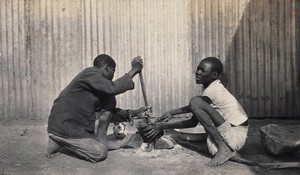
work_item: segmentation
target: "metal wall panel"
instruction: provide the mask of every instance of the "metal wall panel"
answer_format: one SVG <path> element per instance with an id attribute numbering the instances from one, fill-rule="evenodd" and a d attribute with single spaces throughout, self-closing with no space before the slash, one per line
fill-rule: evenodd
<path id="1" fill-rule="evenodd" d="M 222 79 L 228 88 L 241 103 L 250 117 L 299 117 L 299 99 L 299 82 L 297 85 L 297 80 L 299 73 L 297 62 L 300 59 L 296 57 L 296 35 L 295 15 L 296 11 L 295 6 L 296 0 L 282 0 L 278 1 L 274 0 L 228 0 L 224 1 L 214 0 L 193 0 L 192 31 L 193 36 L 192 45 L 194 62 L 198 63 L 201 58 L 208 56 L 217 56 L 222 60 L 225 66 L 225 73 Z"/>
<path id="2" fill-rule="evenodd" d="M 130 61 L 134 56 L 141 55 L 144 60 L 145 66 L 143 71 L 147 90 L 148 99 L 153 108 L 154 115 L 158 115 L 163 111 L 186 104 L 190 95 L 189 84 L 184 83 L 189 82 L 192 75 L 191 68 L 190 59 L 190 38 L 189 3 L 182 1 L 164 1 L 160 0 L 152 1 L 139 1 L 90 1 L 84 4 L 84 9 L 90 9 L 83 12 L 83 21 L 85 49 L 83 57 L 91 59 L 100 53 L 106 53 L 113 56 L 117 63 L 117 69 L 115 77 L 120 77 L 130 69 Z M 128 92 L 117 97 L 118 105 L 123 108 L 137 108 L 144 103 L 141 92 L 139 78 L 134 78 L 136 89 Z"/>
<path id="3" fill-rule="evenodd" d="M 186 104 L 191 95 L 190 83 L 192 78 L 190 49 L 190 23 L 189 2 L 179 0 L 173 1 L 158 0 L 154 1 L 147 0 L 143 1 L 134 0 L 130 1 L 80 0 L 6 0 L 0 1 L 1 27 L 1 100 L 1 119 L 27 118 L 38 119 L 47 119 L 52 103 L 59 93 L 78 72 L 87 66 L 91 66 L 93 60 L 98 54 L 105 53 L 111 55 L 117 62 L 116 78 L 121 76 L 130 69 L 130 62 L 134 56 L 141 55 L 145 62 L 144 75 L 149 101 L 153 108 L 155 116 L 163 111 Z M 138 77 L 135 77 L 135 90 L 118 96 L 118 106 L 125 108 L 136 108 L 143 105 L 143 101 Z"/>
<path id="4" fill-rule="evenodd" d="M 91 65 L 95 56 L 102 53 L 110 54 L 117 62 L 116 78 L 121 76 L 130 69 L 130 60 L 137 55 L 141 55 L 145 63 L 145 67 L 143 71 L 149 100 L 156 116 L 169 109 L 185 105 L 191 97 L 199 93 L 199 88 L 194 82 L 194 70 L 201 59 L 207 56 L 218 56 L 224 62 L 226 69 L 223 79 L 232 93 L 239 99 L 249 115 L 253 117 L 299 116 L 299 88 L 296 82 L 297 70 L 295 40 L 295 1 L 285 0 L 281 1 L 251 0 L 122 0 L 14 0 L 0 1 L 0 86 L 1 90 L 0 107 L 0 119 L 13 119 L 17 118 L 32 119 L 47 119 L 52 103 L 59 93 L 76 74 L 84 68 Z M 136 108 L 143 105 L 143 101 L 138 77 L 134 78 L 136 88 L 117 97 L 119 106 L 123 108 Z"/>

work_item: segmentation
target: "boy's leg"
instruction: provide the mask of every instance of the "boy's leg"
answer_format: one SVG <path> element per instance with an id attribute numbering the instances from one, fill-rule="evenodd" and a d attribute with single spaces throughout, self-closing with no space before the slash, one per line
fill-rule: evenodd
<path id="1" fill-rule="evenodd" d="M 119 149 L 121 145 L 120 143 L 116 143 L 108 141 L 107 140 L 107 131 L 111 120 L 113 116 L 113 114 L 109 111 L 105 111 L 101 113 L 99 117 L 98 127 L 96 128 L 97 130 L 97 137 L 101 143 L 102 143 L 106 146 L 107 150 L 114 150 Z"/>
<path id="2" fill-rule="evenodd" d="M 207 163 L 206 165 L 211 166 L 216 166 L 220 165 L 224 163 L 229 159 L 234 156 L 235 152 L 231 150 L 223 140 L 216 128 L 225 122 L 224 118 L 207 103 L 200 97 L 194 97 L 190 102 L 190 108 L 192 112 L 198 121 L 202 124 L 206 131 L 211 136 L 213 140 L 216 144 L 218 148 L 218 151 L 212 160 Z"/>
<path id="3" fill-rule="evenodd" d="M 107 150 L 105 146 L 100 142 L 96 139 L 92 138 L 76 139 L 73 139 L 63 138 L 52 134 L 48 136 L 50 141 L 51 140 L 62 148 L 68 150 L 67 154 L 69 154 L 83 158 L 91 162 L 97 162 L 101 161 L 105 159 L 107 155 Z"/>

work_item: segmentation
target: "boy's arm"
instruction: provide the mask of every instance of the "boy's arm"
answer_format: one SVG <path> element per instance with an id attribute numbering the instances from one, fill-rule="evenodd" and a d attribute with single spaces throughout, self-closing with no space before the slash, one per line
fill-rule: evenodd
<path id="1" fill-rule="evenodd" d="M 193 116 L 191 119 L 174 122 L 157 122 L 149 126 L 144 130 L 147 131 L 148 131 L 145 135 L 147 139 L 151 139 L 156 137 L 159 134 L 165 129 L 170 129 L 179 128 L 177 129 L 183 128 L 187 128 L 194 127 L 198 124 L 198 120 Z"/>
<path id="2" fill-rule="evenodd" d="M 182 128 L 190 127 L 194 127 L 197 125 L 198 121 L 194 116 L 191 119 L 187 120 L 183 120 L 183 121 L 167 123 L 168 122 L 161 122 L 159 125 L 164 129 Z M 161 120 L 158 121 L 166 121 L 171 118 L 175 115 L 183 114 L 188 113 L 192 112 L 191 111 L 189 106 L 185 106 L 180 108 L 170 110 L 165 113 L 160 117 L 158 117 L 163 119 Z M 205 96 L 200 97 L 206 102 L 211 105 L 212 101 L 209 97 Z M 164 118 L 162 118 L 166 116 L 168 117 Z"/>
<path id="3" fill-rule="evenodd" d="M 170 110 L 168 111 L 173 117 L 173 115 L 177 115 L 191 112 L 190 107 L 189 106 L 185 106 L 180 108 Z"/>
<path id="4" fill-rule="evenodd" d="M 141 107 L 137 109 L 133 110 L 129 109 L 125 110 L 124 109 L 116 108 L 114 114 L 112 122 L 123 122 L 127 121 L 131 122 L 129 121 L 133 118 L 130 117 L 134 117 L 140 115 L 149 109 L 150 108 L 146 106 L 142 106 L 144 107 Z"/>
<path id="5" fill-rule="evenodd" d="M 153 125 L 157 125 L 156 127 L 160 128 L 161 129 L 173 129 L 177 128 L 176 129 L 186 128 L 195 127 L 198 123 L 198 121 L 194 116 L 189 119 L 175 122 L 158 122 Z"/>
<path id="6" fill-rule="evenodd" d="M 183 106 L 183 107 L 170 110 L 162 114 L 162 116 L 157 118 L 154 122 L 164 121 L 168 121 L 170 119 L 175 115 L 183 114 L 188 113 L 192 112 L 191 111 L 189 106 L 187 105 L 188 106 Z M 205 96 L 200 97 L 206 102 L 211 105 L 212 101 L 209 97 Z"/>
<path id="7" fill-rule="evenodd" d="M 213 103 L 212 102 L 212 100 L 207 96 L 202 96 L 201 98 L 206 102 L 209 104 Z"/>
<path id="8" fill-rule="evenodd" d="M 189 106 L 184 106 L 184 107 L 173 109 L 166 112 L 162 114 L 162 116 L 157 118 L 156 121 L 156 122 L 161 121 L 167 121 L 175 115 L 183 114 L 188 113 L 192 112 L 191 111 Z"/>

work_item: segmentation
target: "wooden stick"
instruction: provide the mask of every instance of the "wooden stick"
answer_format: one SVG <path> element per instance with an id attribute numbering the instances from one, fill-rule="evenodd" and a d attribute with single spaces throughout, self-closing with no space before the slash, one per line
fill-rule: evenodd
<path id="1" fill-rule="evenodd" d="M 287 162 L 269 163 L 261 163 L 254 161 L 249 160 L 245 158 L 241 157 L 241 155 L 237 154 L 235 156 L 230 159 L 230 160 L 235 162 L 244 164 L 252 166 L 258 166 L 267 169 L 278 169 L 295 168 L 300 168 L 300 162 Z"/>
<path id="2" fill-rule="evenodd" d="M 259 166 L 267 169 L 278 169 L 293 168 L 300 168 L 300 162 L 280 162 L 278 163 L 259 163 L 258 167 Z"/>
<path id="3" fill-rule="evenodd" d="M 145 105 L 145 106 L 149 106 L 148 99 L 147 98 L 145 85 L 142 72 L 139 73 L 139 74 L 141 86 L 143 97 Z"/>
<path id="4" fill-rule="evenodd" d="M 145 85 L 143 75 L 141 71 L 139 74 L 141 86 L 144 100 L 145 106 L 149 107 L 149 105 L 147 97 Z M 145 149 L 146 152 L 149 152 L 154 148 L 155 142 L 156 141 L 147 143 L 147 145 Z M 150 122 L 149 118 L 153 116 L 149 113 L 148 112 L 151 112 L 151 110 L 149 111 L 148 109 L 147 115 L 145 116 L 147 116 L 146 120 L 148 124 Z"/>

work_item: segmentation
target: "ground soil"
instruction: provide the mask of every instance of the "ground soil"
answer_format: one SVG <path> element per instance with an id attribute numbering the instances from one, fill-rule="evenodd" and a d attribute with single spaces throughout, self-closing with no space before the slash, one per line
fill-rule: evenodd
<path id="1" fill-rule="evenodd" d="M 148 153 L 144 152 L 139 149 L 122 149 L 109 152 L 106 160 L 98 163 L 92 163 L 62 154 L 52 159 L 47 159 L 45 155 L 48 137 L 46 131 L 47 125 L 47 121 L 25 120 L 17 120 L 13 121 L 1 121 L 0 136 L 1 140 L 0 147 L 0 174 L 81 174 L 86 175 L 91 174 L 116 175 L 114 174 L 131 175 L 137 174 L 140 175 L 169 175 L 176 174 L 180 175 L 199 174 L 242 175 L 261 174 L 300 174 L 300 169 L 268 170 L 260 167 L 250 166 L 230 161 L 219 167 L 208 167 L 204 165 L 212 158 L 209 155 L 200 153 L 175 143 L 175 148 L 168 150 L 154 150 Z M 258 129 L 260 127 L 270 123 L 287 124 L 300 124 L 300 120 L 250 120 L 250 127 L 248 139 L 246 144 L 240 152 L 245 158 L 262 162 L 300 161 L 300 153 L 298 152 L 283 156 L 273 156 L 268 153 L 261 144 Z M 130 128 L 129 131 L 134 132 L 135 128 Z"/>

